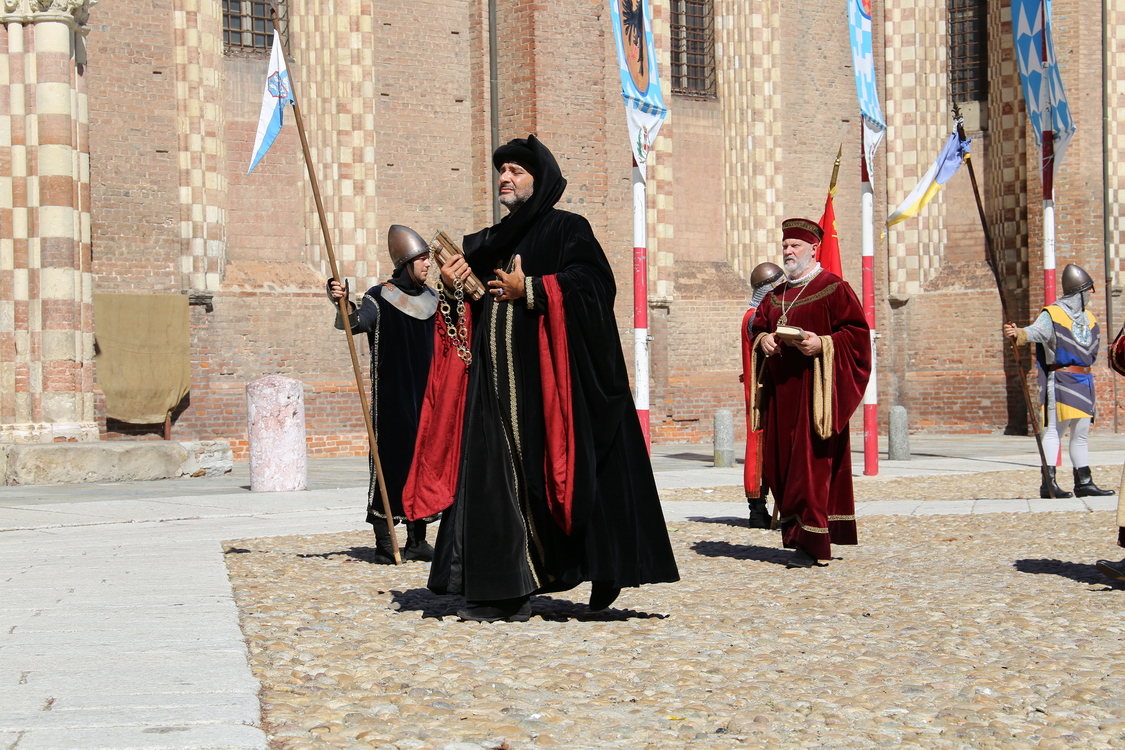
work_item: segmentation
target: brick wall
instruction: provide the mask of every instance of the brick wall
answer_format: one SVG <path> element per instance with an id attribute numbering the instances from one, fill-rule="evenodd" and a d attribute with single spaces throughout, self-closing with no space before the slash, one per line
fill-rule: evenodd
<path id="1" fill-rule="evenodd" d="M 91 18 L 91 31 L 87 38 L 88 58 L 87 74 L 90 118 L 92 250 L 96 292 L 147 290 L 178 293 L 181 288 L 179 269 L 179 229 L 174 50 L 170 18 L 174 4 L 169 1 L 106 0 L 98 4 Z"/>
<path id="2" fill-rule="evenodd" d="M 718 102 L 684 101 L 665 92 L 671 111 L 649 165 L 650 293 L 668 292 L 651 310 L 652 435 L 660 441 L 709 440 L 714 409 L 741 411 L 737 329 L 749 295 L 745 279 L 757 262 L 778 259 L 776 222 L 792 214 L 819 218 L 837 146 L 844 146 L 836 203 L 845 279 L 860 293 L 859 126 L 844 11 L 840 4 L 808 3 L 717 4 L 720 80 Z M 468 0 L 357 4 L 302 0 L 293 4 L 295 71 L 344 268 L 356 291 L 388 273 L 383 237 L 390 222 L 409 224 L 426 236 L 441 228 L 455 237 L 491 223 L 486 1 Z M 244 441 L 244 385 L 265 374 L 284 373 L 306 383 L 306 411 L 313 454 L 364 450 L 345 342 L 330 328 L 331 312 L 323 297 L 324 253 L 292 122 L 253 176 L 244 174 L 256 124 L 264 58 L 227 58 L 222 63 L 226 173 L 224 275 L 211 309 L 192 307 L 193 391 L 174 428 L 175 437 L 225 436 Z M 913 429 L 932 431 L 1020 431 L 1026 422 L 1015 362 L 999 333 L 1003 320 L 967 175 L 963 169 L 919 221 L 878 248 L 875 262 L 881 425 L 891 404 L 906 405 Z M 181 262 L 172 3 L 102 0 L 93 11 L 89 69 L 95 291 L 187 290 Z M 629 153 L 606 3 L 499 0 L 501 141 L 535 132 L 554 151 L 570 184 L 560 206 L 587 216 L 604 246 L 618 279 L 617 320 L 632 368 L 632 208 Z M 973 157 L 1014 320 L 1025 325 L 1042 304 L 1037 149 L 1028 131 L 1011 46 L 1008 2 L 998 0 L 989 7 L 990 89 L 985 130 L 974 135 Z M 1055 35 L 1065 82 L 1079 128 L 1057 181 L 1058 263 L 1079 262 L 1099 283 L 1094 311 L 1105 320 L 1102 252 L 1100 7 L 1077 0 L 1055 0 Z M 938 99 L 943 84 L 929 70 L 942 55 L 915 63 L 901 53 L 945 43 L 940 11 L 901 0 L 875 0 L 877 73 L 894 126 L 874 165 L 876 221 L 881 222 L 937 154 L 941 140 L 926 140 L 948 126 L 941 104 L 914 111 L 919 75 Z M 668 3 L 653 4 L 658 57 L 667 61 Z M 1097 381 L 1104 412 L 1095 429 L 1109 429 L 1115 381 L 1107 374 Z M 154 433 L 153 429 L 110 425 L 106 437 Z"/>

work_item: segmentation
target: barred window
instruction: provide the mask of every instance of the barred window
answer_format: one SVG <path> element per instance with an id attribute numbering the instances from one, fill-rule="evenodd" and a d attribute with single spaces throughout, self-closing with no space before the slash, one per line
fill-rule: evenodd
<path id="1" fill-rule="evenodd" d="M 949 22 L 949 71 L 951 95 L 956 102 L 987 101 L 987 0 L 948 0 Z"/>
<path id="2" fill-rule="evenodd" d="M 272 48 L 273 25 L 270 13 L 270 3 L 257 0 L 223 0 L 223 26 L 224 44 L 227 52 L 239 52 L 268 51 Z M 279 21 L 285 43 L 288 29 L 287 1 L 281 0 L 278 4 Z"/>
<path id="3" fill-rule="evenodd" d="M 671 0 L 671 51 L 672 91 L 676 94 L 700 98 L 716 98 L 716 70 L 714 38 L 713 0 Z"/>

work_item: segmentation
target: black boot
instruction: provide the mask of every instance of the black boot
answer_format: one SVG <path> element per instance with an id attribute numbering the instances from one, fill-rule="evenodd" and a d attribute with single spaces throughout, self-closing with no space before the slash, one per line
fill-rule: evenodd
<path id="1" fill-rule="evenodd" d="M 1048 483 L 1047 479 L 1041 482 L 1040 493 L 1040 497 L 1046 499 L 1052 497 L 1052 490 L 1054 498 L 1068 498 L 1072 497 L 1072 493 L 1063 490 L 1056 484 L 1056 468 L 1052 466 L 1046 468 Z"/>
<path id="2" fill-rule="evenodd" d="M 771 516 L 767 509 L 766 501 L 764 495 L 757 498 L 747 498 L 749 510 L 748 524 L 749 528 L 762 529 L 769 529 L 771 524 Z"/>
<path id="3" fill-rule="evenodd" d="M 1103 490 L 1096 486 L 1093 481 L 1090 468 L 1086 467 L 1078 467 L 1073 470 L 1074 480 L 1074 494 L 1079 497 L 1095 496 L 1093 497 L 1111 496 L 1116 493 L 1111 490 Z"/>
<path id="4" fill-rule="evenodd" d="M 403 559 L 427 562 L 432 561 L 434 554 L 434 549 L 426 540 L 426 520 L 406 521 L 407 535 L 407 540 L 403 555 Z"/>
<path id="5" fill-rule="evenodd" d="M 376 541 L 375 553 L 373 557 L 372 562 L 376 564 L 387 565 L 395 565 L 394 554 L 391 541 L 391 535 L 385 519 L 376 519 L 374 523 L 372 524 Z"/>

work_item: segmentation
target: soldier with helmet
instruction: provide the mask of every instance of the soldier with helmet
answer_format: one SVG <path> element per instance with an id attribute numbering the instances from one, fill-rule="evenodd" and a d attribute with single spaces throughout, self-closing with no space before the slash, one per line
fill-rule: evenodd
<path id="1" fill-rule="evenodd" d="M 1010 323 L 1004 325 L 1004 333 L 1021 345 L 1028 342 L 1036 344 L 1040 391 L 1044 412 L 1043 448 L 1050 464 L 1058 454 L 1062 436 L 1069 428 L 1070 434 L 1069 451 L 1073 468 L 1074 492 L 1078 497 L 1114 495 L 1113 491 L 1099 489 L 1093 481 L 1088 463 L 1088 432 L 1095 413 L 1095 394 L 1092 367 L 1097 356 L 1100 342 L 1100 328 L 1093 313 L 1087 309 L 1090 295 L 1095 291 L 1093 280 L 1085 270 L 1074 264 L 1068 264 L 1062 274 L 1063 297 L 1045 308 L 1030 326 L 1020 328 Z M 1040 498 L 1068 498 L 1073 495 L 1057 486 L 1055 466 L 1049 466 L 1040 488 Z"/>
<path id="2" fill-rule="evenodd" d="M 739 378 L 744 386 L 747 414 L 747 440 L 744 464 L 744 487 L 749 508 L 748 527 L 767 529 L 771 524 L 771 518 L 766 506 L 767 488 L 762 480 L 760 447 L 751 428 L 751 409 L 750 387 L 753 379 L 750 373 L 753 338 L 750 331 L 752 322 L 757 309 L 766 295 L 784 281 L 786 272 L 774 263 L 764 262 L 754 268 L 751 274 L 752 299 L 742 321 L 741 330 L 743 371 Z"/>
<path id="3" fill-rule="evenodd" d="M 433 556 L 433 548 L 426 540 L 426 520 L 408 521 L 404 515 L 402 493 L 413 459 L 423 399 L 433 355 L 435 315 L 439 297 L 425 284 L 431 262 L 428 245 L 413 229 L 393 224 L 388 233 L 388 244 L 394 270 L 387 281 L 368 290 L 357 309 L 351 302 L 350 327 L 353 334 L 367 333 L 371 355 L 371 411 L 384 475 L 385 487 L 395 522 L 406 522 L 407 540 L 403 555 L 406 560 L 430 561 Z M 366 520 L 373 525 L 376 541 L 375 563 L 394 564 L 394 552 L 378 488 L 373 458 L 369 458 L 371 469 Z M 348 294 L 347 287 L 332 278 L 328 283 L 329 296 L 334 302 Z M 336 328 L 343 329 L 343 324 L 337 308 Z"/>

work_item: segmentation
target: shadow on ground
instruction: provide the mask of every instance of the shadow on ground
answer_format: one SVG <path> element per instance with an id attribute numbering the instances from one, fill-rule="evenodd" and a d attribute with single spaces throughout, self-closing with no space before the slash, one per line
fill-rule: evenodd
<path id="1" fill-rule="evenodd" d="M 577 602 L 546 596 L 531 596 L 532 617 L 538 616 L 544 620 L 560 622 L 575 621 L 586 622 L 609 621 L 620 621 L 636 619 L 664 619 L 666 615 L 614 608 L 592 613 L 584 602 Z M 418 611 L 425 619 L 455 618 L 458 610 L 465 605 L 464 599 L 458 595 L 438 595 L 423 588 L 404 591 L 392 590 L 392 608 L 402 611 Z M 629 589 L 625 589 L 622 596 L 628 596 Z"/>
<path id="2" fill-rule="evenodd" d="M 1054 559 L 1020 559 L 1013 562 L 1016 570 L 1023 573 L 1055 575 L 1071 579 L 1081 583 L 1103 585 L 1107 587 L 1101 590 L 1113 590 L 1125 587 L 1125 582 L 1119 581 L 1110 581 L 1092 564 L 1071 562 Z"/>
<path id="3" fill-rule="evenodd" d="M 792 550 L 761 546 L 732 544 L 725 541 L 697 541 L 690 548 L 699 555 L 709 557 L 727 557 L 742 560 L 753 560 L 781 565 L 785 565 L 793 555 Z"/>

